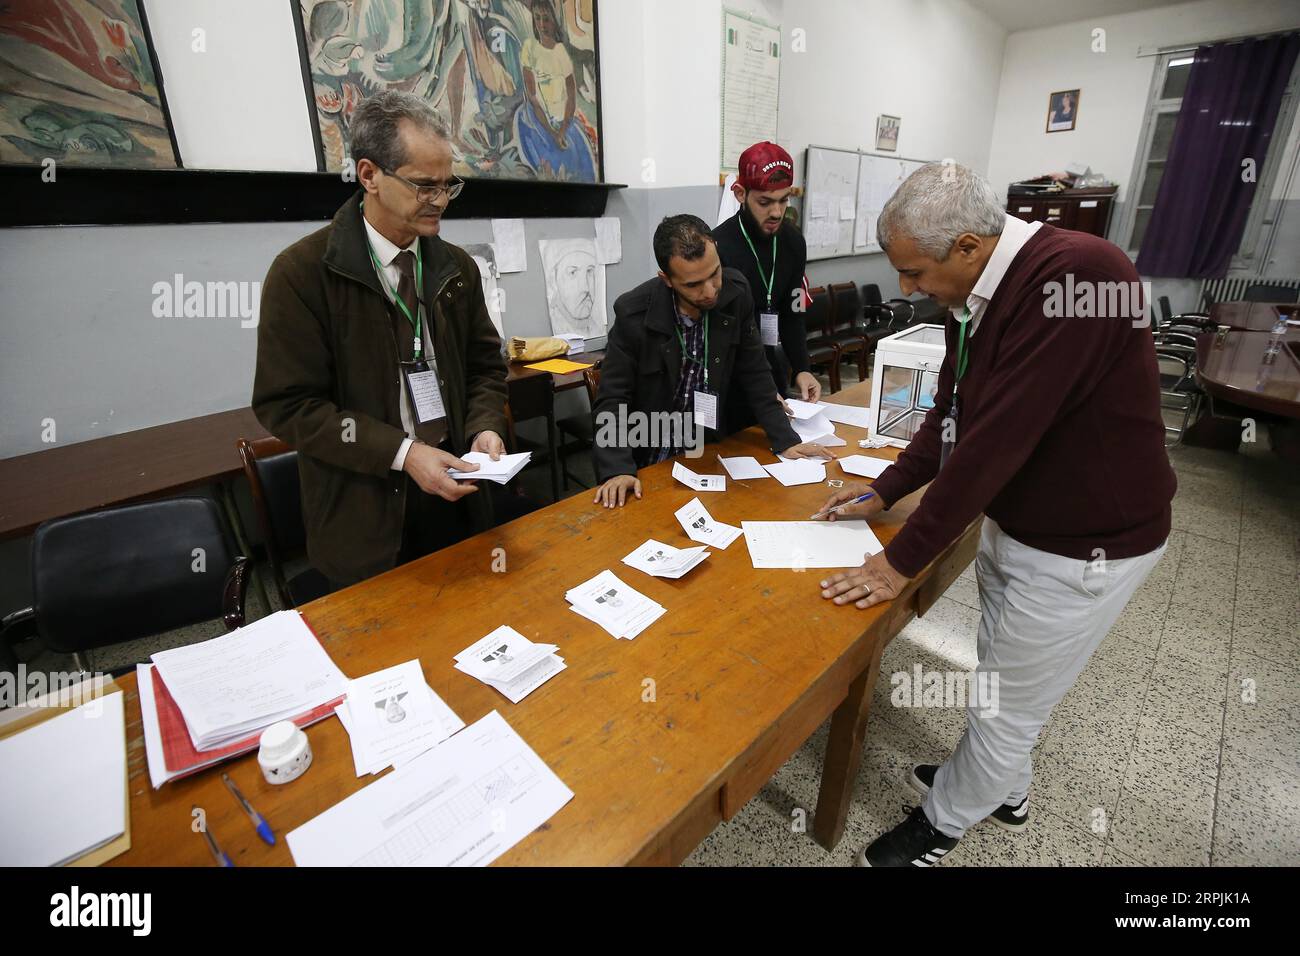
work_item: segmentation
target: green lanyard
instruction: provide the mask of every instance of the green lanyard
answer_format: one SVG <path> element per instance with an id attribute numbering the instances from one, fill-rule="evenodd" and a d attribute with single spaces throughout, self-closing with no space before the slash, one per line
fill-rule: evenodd
<path id="1" fill-rule="evenodd" d="M 708 352 L 709 330 L 709 312 L 705 311 L 703 316 L 704 330 L 704 355 L 702 364 L 704 373 L 704 385 L 706 393 L 709 388 Z M 688 356 L 685 340 L 679 323 L 675 323 L 675 329 L 682 350 L 683 362 L 688 358 L 695 360 L 693 356 Z"/>
<path id="2" fill-rule="evenodd" d="M 744 226 L 743 218 L 738 220 L 742 233 L 754 256 L 761 281 L 765 284 L 767 307 L 770 311 L 772 307 L 772 292 L 775 275 L 777 252 L 777 239 L 775 234 L 772 238 L 772 264 L 770 274 L 765 276 L 755 247 Z"/>
<path id="3" fill-rule="evenodd" d="M 970 309 L 966 307 L 964 318 L 960 323 L 960 327 L 954 386 L 954 390 L 964 375 L 967 367 L 969 356 L 966 349 L 966 332 L 971 320 Z"/>
<path id="4" fill-rule="evenodd" d="M 394 303 L 407 318 L 414 332 L 413 358 L 417 362 L 422 361 L 424 347 L 422 329 L 422 302 L 415 316 L 411 314 L 406 304 L 389 283 L 383 267 L 377 257 L 367 235 L 367 245 L 369 254 L 375 269 L 385 289 Z M 415 255 L 416 262 L 415 277 L 417 292 L 417 302 L 420 298 L 419 291 L 423 289 L 422 276 L 422 262 L 421 245 L 417 240 Z M 364 214 L 364 203 L 361 210 Z"/>

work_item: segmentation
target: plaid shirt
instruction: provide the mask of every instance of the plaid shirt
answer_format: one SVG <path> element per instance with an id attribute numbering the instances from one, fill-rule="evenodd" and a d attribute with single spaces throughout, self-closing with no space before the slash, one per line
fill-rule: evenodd
<path id="1" fill-rule="evenodd" d="M 674 399 L 673 411 L 678 413 L 693 412 L 694 391 L 704 389 L 707 356 L 703 356 L 704 344 L 704 324 L 678 313 L 677 318 L 678 328 L 681 332 L 686 346 L 679 383 Z M 652 463 L 658 463 L 684 452 L 686 448 L 680 447 L 661 447 Z"/>

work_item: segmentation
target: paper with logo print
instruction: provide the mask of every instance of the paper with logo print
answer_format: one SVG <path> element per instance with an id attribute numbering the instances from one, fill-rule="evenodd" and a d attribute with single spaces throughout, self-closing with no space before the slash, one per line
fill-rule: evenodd
<path id="1" fill-rule="evenodd" d="M 782 522 L 742 522 L 745 538 L 754 568 L 788 568 L 795 569 L 860 567 L 868 557 L 884 549 L 865 520 L 838 520 L 834 522 L 810 521 Z"/>
<path id="2" fill-rule="evenodd" d="M 455 656 L 455 668 L 495 688 L 516 704 L 540 685 L 566 668 L 564 661 L 555 654 L 558 646 L 550 644 L 535 644 L 510 626 L 503 625 Z"/>
<path id="3" fill-rule="evenodd" d="M 741 534 L 741 529 L 720 522 L 713 518 L 699 499 L 695 498 L 674 513 L 685 532 L 692 540 L 724 550 Z"/>
<path id="4" fill-rule="evenodd" d="M 335 709 L 349 734 L 358 775 L 376 772 L 438 744 L 466 725 L 439 696 L 428 687 L 417 659 L 348 682 L 346 700 Z"/>
<path id="5" fill-rule="evenodd" d="M 709 553 L 706 547 L 679 549 L 650 538 L 637 549 L 622 559 L 624 563 L 653 576 L 675 579 L 679 579 L 707 558 Z"/>
<path id="6" fill-rule="evenodd" d="M 632 639 L 666 612 L 665 608 L 627 585 L 610 571 L 606 570 L 570 590 L 565 595 L 575 612 L 599 625 L 616 638 Z"/>
<path id="7" fill-rule="evenodd" d="M 722 475 L 700 475 L 687 468 L 679 462 L 675 462 L 672 471 L 672 477 L 696 491 L 725 491 L 726 483 L 726 477 Z"/>

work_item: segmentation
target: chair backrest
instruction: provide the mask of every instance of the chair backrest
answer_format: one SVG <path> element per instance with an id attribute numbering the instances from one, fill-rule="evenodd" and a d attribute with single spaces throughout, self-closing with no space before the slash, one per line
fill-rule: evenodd
<path id="1" fill-rule="evenodd" d="M 830 321 L 832 310 L 832 303 L 831 298 L 826 288 L 821 286 L 808 289 L 811 301 L 804 313 L 804 321 L 807 338 L 813 338 L 826 336 L 830 335 Z"/>
<path id="2" fill-rule="evenodd" d="M 1166 324 L 1172 320 L 1173 314 L 1170 301 L 1168 295 L 1162 295 L 1158 297 L 1160 309 L 1160 321 Z"/>
<path id="3" fill-rule="evenodd" d="M 869 306 L 878 306 L 884 303 L 879 287 L 876 283 L 864 283 L 862 286 L 862 297 L 865 304 Z"/>
<path id="4" fill-rule="evenodd" d="M 857 331 L 861 329 L 863 317 L 863 305 L 860 293 L 855 283 L 845 282 L 832 285 L 830 289 L 833 297 L 833 329 L 840 332 Z"/>
<path id="5" fill-rule="evenodd" d="M 1297 288 L 1289 285 L 1262 283 L 1256 283 L 1247 287 L 1244 296 L 1244 301 L 1259 302 L 1293 303 L 1297 301 Z"/>
<path id="6" fill-rule="evenodd" d="M 601 377 L 601 370 L 599 365 L 593 365 L 583 371 L 583 378 L 589 400 L 589 405 L 593 408 L 598 394 Z"/>
<path id="7" fill-rule="evenodd" d="M 526 376 L 512 380 L 508 386 L 508 397 L 514 421 L 518 422 L 540 417 L 552 417 L 554 408 L 554 382 L 550 372 L 541 374 Z"/>
<path id="8" fill-rule="evenodd" d="M 211 498 L 191 496 L 134 504 L 48 521 L 37 527 L 30 549 L 37 630 L 48 647 L 65 654 L 100 647 L 222 617 L 227 612 L 226 579 L 237 560 L 221 510 Z"/>
<path id="9" fill-rule="evenodd" d="M 253 441 L 239 439 L 238 449 L 271 567 L 282 596 L 288 606 L 292 606 L 284 571 L 284 563 L 306 554 L 306 531 L 302 513 L 301 494 L 297 452 L 278 438 L 270 437 Z"/>

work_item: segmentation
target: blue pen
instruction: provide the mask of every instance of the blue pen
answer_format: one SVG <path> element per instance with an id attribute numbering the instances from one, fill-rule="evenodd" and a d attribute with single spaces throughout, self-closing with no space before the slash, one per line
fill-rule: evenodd
<path id="1" fill-rule="evenodd" d="M 233 861 L 220 849 L 215 840 L 205 826 L 200 832 L 205 839 L 212 854 L 218 865 L 222 867 L 234 867 Z M 199 811 L 198 805 L 193 805 L 192 810 Z"/>
<path id="2" fill-rule="evenodd" d="M 820 511 L 812 516 L 810 520 L 814 520 L 825 515 L 831 514 L 853 505 L 861 503 L 873 497 L 875 493 L 870 491 L 858 497 L 823 511 Z"/>
<path id="3" fill-rule="evenodd" d="M 227 773 L 223 772 L 222 778 L 228 788 L 247 814 L 256 831 L 263 841 L 269 845 L 275 845 L 276 839 L 268 823 L 253 808 L 238 789 Z"/>

